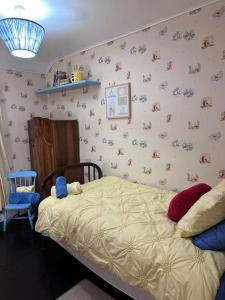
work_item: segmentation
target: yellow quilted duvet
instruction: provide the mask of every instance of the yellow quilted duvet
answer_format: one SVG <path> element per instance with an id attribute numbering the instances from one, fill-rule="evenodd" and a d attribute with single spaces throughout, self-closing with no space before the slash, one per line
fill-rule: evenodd
<path id="1" fill-rule="evenodd" d="M 148 186 L 132 183 L 116 177 L 110 176 L 82 185 L 83 193 L 79 195 L 72 195 L 60 200 L 53 197 L 46 198 L 39 206 L 39 216 L 36 225 L 36 231 L 48 236 L 78 252 L 92 261 L 114 273 L 121 279 L 133 286 L 143 289 L 151 294 L 158 300 L 214 300 L 221 276 L 225 269 L 225 256 L 224 252 L 203 251 L 194 246 L 190 239 L 172 237 L 175 231 L 176 224 L 167 218 L 167 210 L 170 200 L 176 193 Z"/>

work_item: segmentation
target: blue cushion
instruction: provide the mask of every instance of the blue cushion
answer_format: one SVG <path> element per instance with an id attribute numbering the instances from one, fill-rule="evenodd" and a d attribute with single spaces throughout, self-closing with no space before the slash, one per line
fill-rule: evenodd
<path id="1" fill-rule="evenodd" d="M 64 176 L 60 176 L 56 178 L 56 194 L 57 198 L 61 198 L 60 199 L 67 196 L 68 194 L 67 187 L 66 178 Z"/>
<path id="2" fill-rule="evenodd" d="M 192 240 L 193 244 L 198 247 L 204 250 L 224 251 L 225 251 L 225 220 L 205 231 L 195 236 Z"/>
<path id="3" fill-rule="evenodd" d="M 9 203 L 12 204 L 26 204 L 24 203 L 36 204 L 38 203 L 40 199 L 40 195 L 39 193 L 21 192 L 22 193 L 16 192 L 18 193 L 10 193 L 9 198 Z"/>
<path id="4" fill-rule="evenodd" d="M 31 203 L 27 203 L 15 204 L 10 204 L 10 203 L 6 205 L 5 208 L 7 210 L 20 210 L 27 209 L 31 207 Z"/>
<path id="5" fill-rule="evenodd" d="M 220 280 L 220 285 L 218 290 L 217 293 L 215 300 L 224 300 L 225 298 L 225 273 L 224 273 Z"/>

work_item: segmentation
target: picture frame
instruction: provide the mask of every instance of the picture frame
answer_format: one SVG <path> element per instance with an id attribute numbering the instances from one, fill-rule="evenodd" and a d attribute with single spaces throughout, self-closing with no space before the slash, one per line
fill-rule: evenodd
<path id="1" fill-rule="evenodd" d="M 106 108 L 106 117 L 109 119 L 130 118 L 131 118 L 131 87 L 130 83 L 124 83 L 126 84 L 121 84 L 113 86 L 110 86 L 105 88 Z"/>

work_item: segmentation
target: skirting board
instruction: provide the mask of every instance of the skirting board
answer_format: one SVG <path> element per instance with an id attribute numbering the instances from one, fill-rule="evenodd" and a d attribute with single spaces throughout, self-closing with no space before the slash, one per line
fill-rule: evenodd
<path id="1" fill-rule="evenodd" d="M 74 257 L 85 266 L 108 283 L 124 293 L 136 300 L 155 300 L 152 295 L 148 294 L 148 293 L 130 285 L 120 280 L 117 276 L 102 268 L 97 265 L 86 258 L 77 253 L 77 252 L 62 244 L 57 242 L 58 244 Z"/>

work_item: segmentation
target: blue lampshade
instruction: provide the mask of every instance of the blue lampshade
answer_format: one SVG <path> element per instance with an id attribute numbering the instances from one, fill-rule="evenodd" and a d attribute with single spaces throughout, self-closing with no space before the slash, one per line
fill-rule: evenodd
<path id="1" fill-rule="evenodd" d="M 39 48 L 41 43 L 44 36 L 44 32 L 45 32 L 43 27 L 37 23 L 26 19 L 16 18 L 8 18 L 0 20 L 0 37 L 2 38 L 12 55 L 25 58 L 30 58 L 35 56 Z"/>

